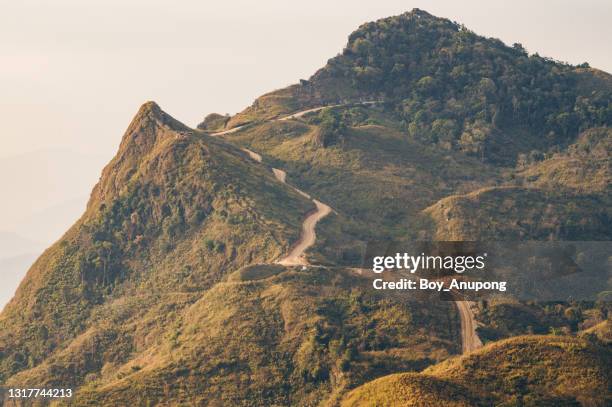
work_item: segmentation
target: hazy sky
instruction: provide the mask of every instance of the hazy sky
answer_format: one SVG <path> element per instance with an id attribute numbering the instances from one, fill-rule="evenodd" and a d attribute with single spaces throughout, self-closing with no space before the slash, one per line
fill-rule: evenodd
<path id="1" fill-rule="evenodd" d="M 463 23 L 478 33 L 498 37 L 507 43 L 522 42 L 529 51 L 575 63 L 586 62 L 612 72 L 612 53 L 609 46 L 612 35 L 612 0 L 552 1 L 405 1 L 386 0 L 368 1 L 310 0 L 306 2 L 279 0 L 167 1 L 93 0 L 14 1 L 0 0 L 0 156 L 39 149 L 56 148 L 112 155 L 129 120 L 143 101 L 156 100 L 167 112 L 193 126 L 208 112 L 234 113 L 251 103 L 261 93 L 290 84 L 311 74 L 342 48 L 349 33 L 363 22 L 403 12 L 416 7 Z"/>

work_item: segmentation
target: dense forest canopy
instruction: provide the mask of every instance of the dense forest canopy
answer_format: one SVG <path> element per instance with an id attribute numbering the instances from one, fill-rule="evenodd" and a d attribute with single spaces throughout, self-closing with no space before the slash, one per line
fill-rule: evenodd
<path id="1" fill-rule="evenodd" d="M 507 46 L 499 40 L 481 37 L 459 24 L 432 16 L 424 11 L 416 11 L 366 24 L 351 34 L 344 52 L 333 59 L 311 79 L 315 84 L 341 78 L 346 80 L 359 91 L 362 98 L 386 100 L 400 117 L 405 128 L 412 137 L 440 144 L 445 147 L 485 156 L 488 145 L 499 132 L 526 128 L 540 140 L 534 144 L 542 148 L 561 143 L 566 144 L 581 131 L 589 128 L 609 125 L 612 121 L 612 94 L 608 88 L 584 93 L 579 85 L 580 68 L 534 54 L 530 56 L 521 44 Z"/>

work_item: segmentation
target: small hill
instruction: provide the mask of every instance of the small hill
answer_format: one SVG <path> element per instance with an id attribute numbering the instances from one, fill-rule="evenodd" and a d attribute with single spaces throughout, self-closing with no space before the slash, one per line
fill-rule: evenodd
<path id="1" fill-rule="evenodd" d="M 342 406 L 363 406 L 370 405 L 393 406 L 431 406 L 446 405 L 469 406 L 477 405 L 600 406 L 609 405 L 612 401 L 609 390 L 611 383 L 609 366 L 612 362 L 612 354 L 609 347 L 575 338 L 547 336 L 524 336 L 501 341 L 460 357 L 451 359 L 424 370 L 422 374 L 391 375 L 369 383 L 350 392 L 343 400 Z"/>
<path id="2" fill-rule="evenodd" d="M 478 404 L 478 399 L 469 395 L 470 391 L 466 388 L 450 381 L 441 380 L 431 376 L 413 373 L 404 373 L 384 377 L 368 383 L 349 393 L 341 402 L 341 407 L 380 406 L 391 407 L 428 406 L 470 407 Z"/>
<path id="3" fill-rule="evenodd" d="M 197 127 L 198 129 L 211 132 L 220 131 L 225 128 L 226 125 L 230 118 L 229 116 L 215 113 L 211 113 L 206 116 L 203 121 Z"/>
<path id="4" fill-rule="evenodd" d="M 509 240 L 610 240 L 610 225 L 611 215 L 608 195 L 569 195 L 562 192 L 522 187 L 507 186 L 481 189 L 465 195 L 456 195 L 445 198 L 423 211 L 424 214 L 430 216 L 435 226 L 434 238 L 438 240 L 484 240 L 488 239 Z"/>
<path id="5" fill-rule="evenodd" d="M 571 145 L 564 151 L 552 154 L 547 158 L 537 153 L 522 157 L 524 168 L 518 172 L 517 176 L 523 178 L 528 185 L 554 190 L 559 189 L 568 190 L 567 193 L 610 193 L 612 186 L 612 128 L 594 128 L 586 131 L 580 135 L 576 142 Z"/>

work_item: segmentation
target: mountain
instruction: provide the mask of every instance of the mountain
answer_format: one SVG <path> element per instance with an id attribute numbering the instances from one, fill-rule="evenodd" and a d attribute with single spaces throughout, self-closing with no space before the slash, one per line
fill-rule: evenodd
<path id="1" fill-rule="evenodd" d="M 174 388 L 187 387 L 191 400 L 252 398 L 255 405 L 276 400 L 289 404 L 302 398 L 316 400 L 345 387 L 354 380 L 362 381 L 364 371 L 386 372 L 421 368 L 456 351 L 456 326 L 448 325 L 449 304 L 443 303 L 425 313 L 418 308 L 368 295 L 367 290 L 351 292 L 352 273 L 320 269 L 299 273 L 277 265 L 265 272 L 249 272 L 249 264 L 272 263 L 297 237 L 302 217 L 313 208 L 306 198 L 275 180 L 271 172 L 238 149 L 218 139 L 192 131 L 166 114 L 153 102 L 142 107 L 127 130 L 116 157 L 106 167 L 82 218 L 34 264 L 1 318 L 2 370 L 6 383 L 69 383 L 79 388 L 82 403 L 117 405 L 129 400 L 140 402 L 180 397 L 178 392 L 167 393 L 162 384 L 164 377 L 175 376 Z M 202 388 L 198 377 L 219 382 L 215 387 Z M 352 334 L 344 329 L 345 320 L 354 319 L 355 328 Z M 246 387 L 239 385 L 246 375 L 257 375 Z M 382 331 L 360 329 L 377 321 Z M 340 380 L 334 388 L 328 387 L 331 376 Z M 285 379 L 296 383 L 292 388 L 282 384 Z M 386 315 L 394 316 L 395 324 L 389 325 Z M 428 321 L 432 311 L 441 319 Z M 268 278 L 247 277 L 262 274 Z M 430 328 L 422 333 L 423 323 Z M 420 352 L 409 351 L 414 345 Z"/>
<path id="2" fill-rule="evenodd" d="M 340 55 L 329 60 L 328 64 L 306 82 L 262 96 L 250 107 L 230 120 L 229 126 L 266 119 L 301 108 L 353 101 L 385 101 L 387 107 L 411 138 L 436 144 L 445 149 L 459 150 L 492 162 L 513 163 L 519 153 L 545 149 L 570 142 L 580 130 L 608 124 L 611 119 L 609 100 L 612 77 L 604 72 L 562 64 L 548 58 L 528 54 L 519 43 L 509 48 L 499 40 L 480 37 L 463 26 L 444 19 L 436 18 L 420 9 L 409 13 L 365 24 L 350 35 L 348 44 Z"/>
<path id="3" fill-rule="evenodd" d="M 612 76 L 596 69 L 568 65 L 527 52 L 519 43 L 509 47 L 495 39 L 480 37 L 457 23 L 434 17 L 419 9 L 405 14 L 365 24 L 351 34 L 345 50 L 305 82 L 264 95 L 229 121 L 227 127 L 242 125 L 236 132 L 223 135 L 229 141 L 254 150 L 284 169 L 296 183 L 339 210 L 338 216 L 322 223 L 319 254 L 331 262 L 339 262 L 338 255 L 349 259 L 362 242 L 402 237 L 417 239 L 462 239 L 497 238 L 610 240 L 609 184 Z M 271 120 L 298 109 L 307 109 L 319 105 L 331 106 L 292 121 Z M 512 216 L 498 213 L 500 200 L 508 201 Z M 531 228 L 533 221 L 545 217 L 546 226 Z M 561 188 L 553 179 L 563 176 L 567 187 Z M 457 210 L 439 209 L 448 204 L 457 205 Z M 448 214 L 458 213 L 458 220 L 448 218 Z M 526 227 L 515 225 L 525 219 Z"/>
<path id="4" fill-rule="evenodd" d="M 346 48 L 306 81 L 264 95 L 233 118 L 210 113 L 196 130 L 188 128 L 150 101 L 142 106 L 127 129 L 116 155 L 103 171 L 80 220 L 36 261 L 0 317 L 0 380 L 6 385 L 59 387 L 68 384 L 76 389 L 75 405 L 368 405 L 398 402 L 420 405 L 512 405 L 534 403 L 604 405 L 610 350 L 603 341 L 610 310 L 606 302 L 515 305 L 457 307 L 446 301 L 407 301 L 406 296 L 374 291 L 360 263 L 364 247 L 372 240 L 410 239 L 419 240 L 610 240 L 610 131 L 612 92 L 610 75 L 592 68 L 567 65 L 476 34 L 451 21 L 417 10 L 363 25 L 350 36 Z M 485 348 L 460 356 L 465 321 L 475 311 Z M 503 338 L 529 332 L 513 320 L 513 309 L 537 320 L 536 330 L 564 335 Z"/>
<path id="5" fill-rule="evenodd" d="M 93 191 L 85 214 L 62 238 L 39 258 L 29 271 L 13 299 L 6 307 L 0 320 L 3 358 L 0 365 L 4 374 L 32 367 L 47 357 L 47 353 L 60 349 L 78 333 L 83 333 L 101 313 L 115 313 L 113 303 L 131 298 L 136 301 L 128 320 L 144 322 L 142 313 L 156 316 L 165 314 L 150 307 L 193 301 L 199 290 L 210 287 L 221 278 L 225 269 L 235 269 L 242 265 L 275 257 L 289 246 L 289 242 L 297 237 L 301 214 L 310 210 L 309 202 L 296 193 L 278 185 L 271 174 L 243 159 L 244 153 L 217 140 L 196 134 L 164 113 L 152 102 L 142 107 L 126 132 L 117 155 L 104 170 L 100 181 Z"/>

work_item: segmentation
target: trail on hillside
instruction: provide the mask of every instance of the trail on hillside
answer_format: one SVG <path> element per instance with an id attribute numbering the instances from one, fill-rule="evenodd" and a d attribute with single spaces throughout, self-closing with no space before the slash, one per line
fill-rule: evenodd
<path id="1" fill-rule="evenodd" d="M 305 252 L 316 243 L 316 227 L 317 223 L 332 211 L 331 207 L 311 197 L 310 195 L 292 185 L 287 184 L 286 179 L 286 172 L 280 169 L 272 168 L 272 172 L 277 180 L 289 186 L 301 195 L 314 202 L 316 209 L 307 215 L 303 223 L 300 238 L 293 246 L 288 254 L 274 263 L 286 266 L 305 266 L 309 264 L 305 256 Z M 483 346 L 481 341 L 476 332 L 476 322 L 468 301 L 454 301 L 459 312 L 461 328 L 462 353 L 473 351 Z M 312 113 L 328 108 L 343 106 L 342 104 L 317 107 L 309 109 L 276 119 L 270 121 L 284 121 L 299 118 L 307 114 Z M 261 155 L 243 147 L 242 151 L 246 152 L 251 159 L 260 163 L 263 161 Z M 212 136 L 220 136 L 236 132 L 248 125 L 243 125 L 227 130 L 210 134 Z M 376 101 L 359 102 L 360 105 L 366 105 L 380 103 Z"/>
<path id="2" fill-rule="evenodd" d="M 459 311 L 461 326 L 462 352 L 465 353 L 475 350 L 483 346 L 481 341 L 476 332 L 476 322 L 472 311 L 470 307 L 471 302 L 465 301 L 454 301 Z"/>
<path id="3" fill-rule="evenodd" d="M 316 206 L 315 210 L 307 216 L 302 225 L 301 235 L 299 239 L 288 254 L 275 263 L 287 266 L 298 265 L 307 265 L 309 264 L 304 255 L 305 251 L 315 244 L 316 240 L 316 234 L 315 230 L 317 223 L 331 212 L 331 208 L 327 205 L 315 199 L 312 199 Z"/>
<path id="4" fill-rule="evenodd" d="M 313 108 L 301 111 L 278 119 L 278 121 L 285 121 L 302 117 L 307 114 L 317 112 L 322 110 L 326 108 L 330 108 L 342 106 L 341 104 L 337 104 L 335 105 L 330 105 Z"/>
<path id="5" fill-rule="evenodd" d="M 285 121 L 302 117 L 308 114 L 320 111 L 326 108 L 330 108 L 353 105 L 372 105 L 382 103 L 381 101 L 365 101 L 361 102 L 355 103 L 350 103 L 330 105 L 321 106 L 313 108 L 308 109 L 294 113 L 279 118 L 267 120 L 270 121 Z M 248 126 L 249 123 L 229 129 L 218 132 L 212 133 L 211 132 L 210 136 L 220 136 L 228 134 L 234 133 Z"/>
<path id="6" fill-rule="evenodd" d="M 286 183 L 286 172 L 276 168 L 272 168 L 272 172 L 278 181 L 288 186 L 306 198 L 311 199 L 315 205 L 315 209 L 308 214 L 303 222 L 300 237 L 296 243 L 292 247 L 288 254 L 274 263 L 286 266 L 304 266 L 309 264 L 305 256 L 306 251 L 316 243 L 316 227 L 317 223 L 332 211 L 331 207 L 315 199 L 312 199 L 308 194 L 294 186 Z M 260 163 L 263 161 L 261 155 L 243 147 L 241 150 L 248 154 L 251 159 Z"/>
<path id="7" fill-rule="evenodd" d="M 261 155 L 250 150 L 245 148 L 242 148 L 242 151 L 246 152 L 249 156 L 252 159 L 260 163 L 263 161 Z"/>

